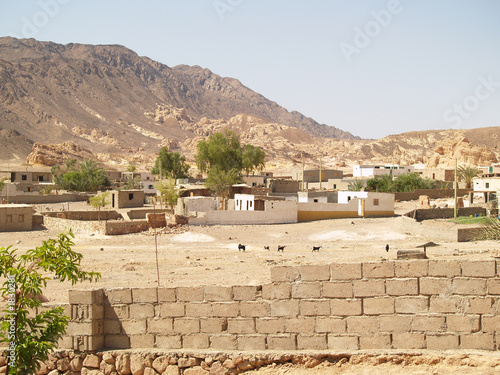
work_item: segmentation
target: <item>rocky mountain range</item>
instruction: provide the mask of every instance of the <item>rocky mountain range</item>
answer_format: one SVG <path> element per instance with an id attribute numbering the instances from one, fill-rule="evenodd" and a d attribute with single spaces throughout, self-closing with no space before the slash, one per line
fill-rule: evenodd
<path id="1" fill-rule="evenodd" d="M 192 160 L 199 140 L 217 131 L 228 129 L 238 133 L 243 143 L 250 143 L 266 150 L 269 169 L 293 166 L 301 163 L 302 156 L 308 166 L 318 165 L 320 157 L 326 167 L 339 167 L 356 163 L 426 163 L 430 166 L 453 164 L 456 157 L 463 163 L 488 164 L 499 160 L 498 143 L 500 128 L 488 128 L 472 130 L 449 130 L 405 133 L 376 140 L 363 140 L 345 131 L 319 123 L 297 112 L 291 112 L 246 87 L 236 79 L 222 77 L 198 66 L 176 66 L 172 68 L 137 54 L 122 46 L 65 45 L 6 37 L 0 40 L 0 160 L 16 161 L 50 165 L 63 162 L 68 157 L 85 158 L 92 157 L 108 165 L 125 165 L 131 162 L 148 167 L 153 161 L 160 146 L 166 146 Z"/>

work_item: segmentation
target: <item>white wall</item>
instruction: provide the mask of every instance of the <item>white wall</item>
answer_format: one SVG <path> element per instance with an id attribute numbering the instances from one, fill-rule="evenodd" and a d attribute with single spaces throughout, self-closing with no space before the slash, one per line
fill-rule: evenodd
<path id="1" fill-rule="evenodd" d="M 235 194 L 234 197 L 234 209 L 238 211 L 254 211 L 255 205 L 255 197 L 254 195 L 246 194 Z"/>
<path id="2" fill-rule="evenodd" d="M 482 177 L 478 178 L 473 179 L 473 187 L 474 191 L 488 191 L 495 192 L 500 189 L 500 178 L 496 177 Z"/>

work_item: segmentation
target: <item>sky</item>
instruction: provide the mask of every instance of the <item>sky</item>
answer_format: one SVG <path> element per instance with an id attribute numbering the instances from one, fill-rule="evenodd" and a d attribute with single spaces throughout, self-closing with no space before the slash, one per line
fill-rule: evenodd
<path id="1" fill-rule="evenodd" d="M 298 111 L 320 123 L 330 125 L 364 138 L 378 138 L 413 130 L 464 129 L 500 125 L 500 0 L 136 0 L 24 0 L 20 1 L 0 0 L 0 36 L 10 36 L 62 43 L 120 44 L 171 67 L 181 64 L 198 65 L 222 76 L 236 78 L 246 86 L 291 111 Z"/>

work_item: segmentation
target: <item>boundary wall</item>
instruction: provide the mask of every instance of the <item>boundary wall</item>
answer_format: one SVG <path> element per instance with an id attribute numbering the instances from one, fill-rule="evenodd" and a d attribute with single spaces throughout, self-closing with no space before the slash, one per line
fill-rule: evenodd
<path id="1" fill-rule="evenodd" d="M 83 351 L 114 349 L 156 348 L 164 350 L 202 350 L 275 351 L 319 350 L 344 351 L 371 349 L 429 349 L 433 350 L 460 349 L 499 350 L 500 343 L 500 260 L 419 260 L 349 263 L 336 263 L 325 265 L 279 266 L 271 268 L 271 283 L 263 285 L 222 286 L 212 285 L 191 287 L 131 288 L 88 290 L 70 290 L 69 295 L 71 318 L 67 335 L 62 343 L 63 347 Z"/>
<path id="2" fill-rule="evenodd" d="M 435 208 L 433 209 L 420 209 L 412 210 L 404 215 L 410 217 L 418 221 L 434 219 L 449 218 L 454 218 L 454 208 Z M 458 208 L 457 212 L 457 216 L 468 216 L 476 214 L 480 216 L 486 216 L 486 209 L 481 207 L 467 207 L 465 208 Z"/>
<path id="3" fill-rule="evenodd" d="M 417 189 L 412 192 L 398 192 L 394 193 L 396 201 L 405 201 L 418 200 L 420 195 L 428 195 L 431 199 L 448 198 L 454 198 L 454 189 Z M 473 190 L 471 189 L 457 189 L 457 196 L 461 197 L 466 195 Z"/>

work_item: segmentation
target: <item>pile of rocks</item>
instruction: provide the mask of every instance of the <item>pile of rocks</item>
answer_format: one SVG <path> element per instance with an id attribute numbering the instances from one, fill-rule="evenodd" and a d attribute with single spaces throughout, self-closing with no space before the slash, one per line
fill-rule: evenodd
<path id="1" fill-rule="evenodd" d="M 190 230 L 188 225 L 176 225 L 174 226 L 169 226 L 161 228 L 156 228 L 156 233 L 157 235 L 168 234 L 181 234 L 186 232 Z M 147 231 L 139 232 L 143 235 L 150 236 L 154 236 L 155 234 L 155 229 L 150 227 Z"/>

